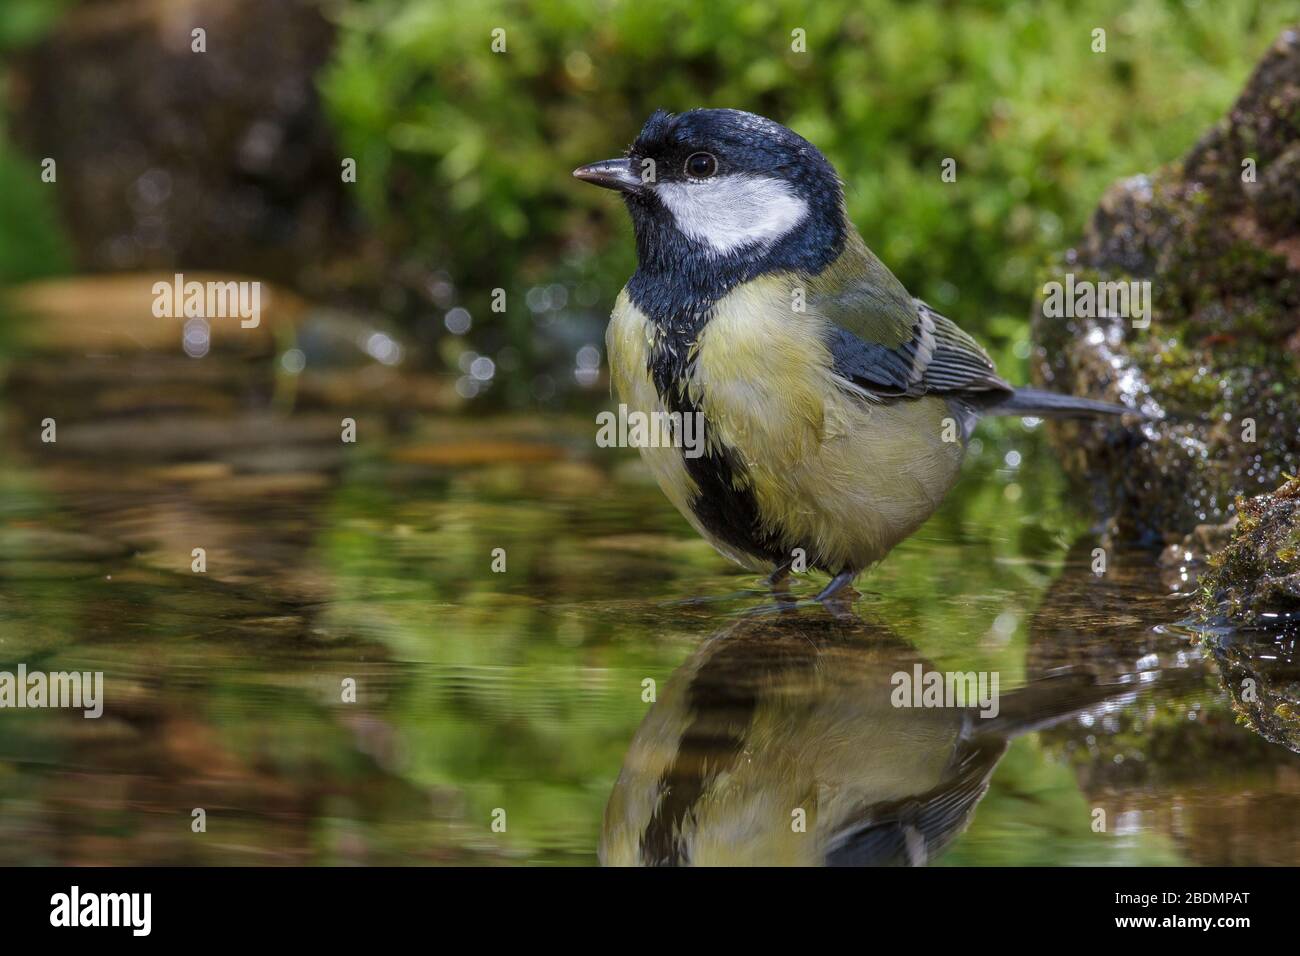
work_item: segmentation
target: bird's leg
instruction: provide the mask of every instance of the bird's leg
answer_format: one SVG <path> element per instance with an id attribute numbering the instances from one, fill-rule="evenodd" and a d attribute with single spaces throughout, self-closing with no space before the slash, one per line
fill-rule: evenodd
<path id="1" fill-rule="evenodd" d="M 771 573 L 765 580 L 766 586 L 774 590 L 781 589 L 783 585 L 788 588 L 787 580 L 791 570 L 793 559 L 791 558 L 777 565 Z"/>
<path id="2" fill-rule="evenodd" d="M 856 592 L 847 587 L 859 573 L 855 570 L 845 569 L 835 576 L 829 584 L 812 600 L 795 600 L 788 587 L 780 590 L 774 587 L 775 604 L 751 609 L 745 612 L 747 616 L 751 615 L 790 612 L 800 608 L 819 604 L 833 616 L 846 621 L 855 620 L 852 611 L 852 602 Z M 785 581 L 786 575 L 782 574 L 781 581 Z M 778 568 L 773 577 L 783 569 Z"/>
<path id="3" fill-rule="evenodd" d="M 852 582 L 857 575 L 856 570 L 846 568 L 833 577 L 826 587 L 814 599 L 819 602 L 824 602 L 836 596 L 841 590 Z"/>
<path id="4" fill-rule="evenodd" d="M 792 558 L 776 566 L 772 573 L 766 578 L 766 582 L 778 607 L 789 609 L 798 603 L 791 591 L 790 577 Z"/>

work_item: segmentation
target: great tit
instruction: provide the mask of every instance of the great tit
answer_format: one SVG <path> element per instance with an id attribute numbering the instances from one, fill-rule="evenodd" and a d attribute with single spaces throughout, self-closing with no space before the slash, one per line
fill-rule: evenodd
<path id="1" fill-rule="evenodd" d="M 896 634 L 866 621 L 791 615 L 745 619 L 709 638 L 674 674 L 636 732 L 605 810 L 598 856 L 604 865 L 916 865 L 934 861 L 967 825 L 1011 739 L 1134 691 L 1131 684 L 1099 684 L 1087 673 L 1062 671 L 998 696 L 996 715 L 974 706 L 900 706 L 899 690 L 915 673 L 934 674 L 933 665 Z"/>
<path id="2" fill-rule="evenodd" d="M 623 158 L 582 166 L 574 177 L 621 193 L 633 221 L 639 265 L 614 306 L 605 341 L 612 384 L 627 408 L 657 422 L 688 414 L 703 430 L 703 453 L 687 454 L 680 441 L 644 443 L 640 450 L 664 492 L 692 525 L 724 555 L 779 582 L 798 559 L 833 576 L 817 600 L 828 599 L 919 527 L 936 509 L 955 481 L 975 420 L 986 414 L 1030 416 L 1121 414 L 1122 406 L 1009 386 L 980 345 L 947 318 L 913 296 L 865 244 L 846 214 L 842 183 L 830 162 L 811 143 L 771 119 L 732 109 L 700 109 L 678 114 L 655 111 Z"/>

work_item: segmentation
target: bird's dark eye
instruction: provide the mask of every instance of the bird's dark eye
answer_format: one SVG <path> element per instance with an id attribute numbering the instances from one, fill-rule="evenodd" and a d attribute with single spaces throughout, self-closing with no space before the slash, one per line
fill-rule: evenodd
<path id="1" fill-rule="evenodd" d="M 685 165 L 685 174 L 692 178 L 703 179 L 712 176 L 717 170 L 717 161 L 712 154 L 705 152 L 696 152 L 687 158 Z"/>

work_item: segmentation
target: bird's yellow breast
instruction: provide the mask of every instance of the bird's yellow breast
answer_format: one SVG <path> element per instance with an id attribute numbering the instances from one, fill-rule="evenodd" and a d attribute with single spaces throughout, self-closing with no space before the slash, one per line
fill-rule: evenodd
<path id="1" fill-rule="evenodd" d="M 649 371 L 651 353 L 662 334 L 656 325 L 633 304 L 625 289 L 616 302 L 606 334 L 606 350 L 613 390 L 629 411 L 649 415 L 667 412 Z M 640 447 L 641 455 L 667 497 L 701 534 L 718 548 L 719 544 L 697 518 L 691 504 L 698 493 L 698 488 L 686 469 L 682 449 L 662 446 Z M 720 549 L 734 560 L 741 560 L 743 556 L 733 551 Z"/>
<path id="2" fill-rule="evenodd" d="M 779 539 L 788 552 L 802 548 L 811 567 L 860 569 L 874 563 L 930 516 L 956 479 L 963 451 L 960 441 L 943 441 L 944 422 L 952 415 L 943 398 L 929 397 L 886 404 L 874 403 L 837 378 L 825 343 L 826 319 L 803 301 L 797 276 L 777 274 L 743 284 L 718 301 L 693 343 L 670 343 L 659 338 L 664 333 L 622 294 L 606 335 L 612 380 L 621 399 L 636 411 L 663 411 L 662 400 L 647 369 L 653 347 L 685 349 L 681 386 L 692 404 L 703 413 L 705 442 L 712 455 L 727 450 L 742 467 L 733 480 L 755 500 L 763 532 Z M 699 490 L 685 467 L 679 448 L 641 449 L 667 496 L 722 553 L 756 569 L 767 566 L 771 558 L 744 554 L 719 542 L 691 508 Z"/>
<path id="3" fill-rule="evenodd" d="M 712 441 L 737 450 L 747 466 L 792 467 L 816 455 L 826 436 L 826 416 L 832 358 L 822 341 L 824 323 L 817 315 L 794 309 L 795 286 L 792 277 L 764 277 L 742 285 L 718 302 L 699 336 L 689 390 L 706 415 L 706 434 Z"/>

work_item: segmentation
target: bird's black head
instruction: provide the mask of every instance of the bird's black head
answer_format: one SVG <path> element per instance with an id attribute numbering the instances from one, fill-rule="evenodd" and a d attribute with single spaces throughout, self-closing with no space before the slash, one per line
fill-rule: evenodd
<path id="1" fill-rule="evenodd" d="M 650 117 L 624 158 L 592 164 L 575 171 L 576 178 L 622 192 L 632 218 L 637 240 L 640 276 L 653 276 L 655 281 L 684 284 L 696 293 L 718 293 L 760 274 L 783 270 L 817 274 L 840 253 L 845 235 L 841 184 L 833 167 L 811 143 L 778 123 L 755 114 L 729 109 L 700 109 L 678 114 L 657 111 Z"/>

